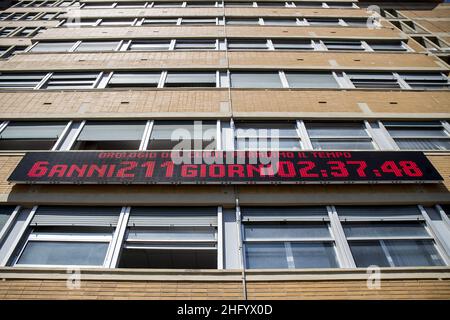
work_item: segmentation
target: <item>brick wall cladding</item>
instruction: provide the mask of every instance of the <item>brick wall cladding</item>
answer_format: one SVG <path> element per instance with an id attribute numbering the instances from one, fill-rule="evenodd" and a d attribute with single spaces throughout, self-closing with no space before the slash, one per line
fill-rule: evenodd
<path id="1" fill-rule="evenodd" d="M 163 52 L 122 52 L 100 53 L 81 53 L 20 55 L 10 60 L 0 62 L 0 71 L 37 70 L 81 70 L 160 69 L 184 68 L 189 70 L 198 69 L 221 69 L 228 68 L 251 69 L 255 68 L 262 69 L 320 69 L 333 70 L 337 69 L 388 70 L 400 71 L 405 70 L 447 70 L 438 62 L 437 58 L 431 57 L 421 54 L 406 54 L 401 56 L 397 54 L 375 53 L 338 53 L 334 52 L 318 54 L 314 52 L 272 52 L 268 51 L 252 52 L 231 52 L 227 54 L 223 51 L 209 51 L 199 52 L 185 51 Z"/>
<path id="2" fill-rule="evenodd" d="M 230 282 L 166 281 L 162 282 L 154 281 L 82 281 L 80 289 L 68 289 L 64 280 L 12 280 L 8 279 L 0 282 L 0 299 L 4 300 L 13 299 L 159 299 L 181 300 L 200 299 L 217 299 L 221 300 L 236 299 L 243 299 L 242 282 Z M 450 299 L 450 280 L 383 280 L 379 290 L 369 290 L 365 281 L 360 280 L 310 281 L 281 281 L 247 282 L 247 294 L 249 300 L 264 299 L 393 299 Z"/>

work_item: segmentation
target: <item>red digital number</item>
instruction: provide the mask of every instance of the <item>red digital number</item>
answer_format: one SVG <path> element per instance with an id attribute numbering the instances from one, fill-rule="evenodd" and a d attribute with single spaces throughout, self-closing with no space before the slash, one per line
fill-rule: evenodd
<path id="1" fill-rule="evenodd" d="M 141 167 L 145 167 L 146 168 L 145 177 L 152 177 L 153 175 L 155 166 L 155 162 L 153 161 L 148 161 L 141 164 Z"/>
<path id="2" fill-rule="evenodd" d="M 348 170 L 347 170 L 344 162 L 340 161 L 328 161 L 327 164 L 330 164 L 335 166 L 330 166 L 331 172 L 330 172 L 332 176 L 337 177 L 348 177 L 349 175 Z"/>
<path id="3" fill-rule="evenodd" d="M 405 174 L 411 177 L 419 177 L 423 176 L 423 173 L 422 172 L 415 162 L 411 161 L 399 161 L 399 165 L 400 165 L 402 169 Z"/>
<path id="4" fill-rule="evenodd" d="M 310 171 L 316 167 L 315 163 L 311 161 L 299 161 L 298 164 L 301 165 L 305 165 L 304 167 L 300 168 L 299 172 L 301 177 L 310 178 L 315 178 L 319 177 L 319 174 L 317 173 L 310 173 Z"/>
<path id="5" fill-rule="evenodd" d="M 367 168 L 367 163 L 364 161 L 347 161 L 347 164 L 352 165 L 358 165 L 358 167 L 356 170 L 359 177 L 366 177 L 365 169 Z"/>
<path id="6" fill-rule="evenodd" d="M 402 171 L 397 165 L 394 161 L 387 161 L 382 164 L 381 169 L 384 173 L 392 173 L 397 177 L 402 177 L 403 175 Z"/>

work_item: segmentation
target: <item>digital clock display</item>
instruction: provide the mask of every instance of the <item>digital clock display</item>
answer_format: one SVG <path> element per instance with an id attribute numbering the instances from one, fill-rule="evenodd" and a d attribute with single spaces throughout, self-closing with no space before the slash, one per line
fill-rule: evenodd
<path id="1" fill-rule="evenodd" d="M 8 180 L 20 183 L 64 183 L 81 184 L 86 183 L 109 184 L 239 184 L 270 184 L 337 183 L 400 183 L 404 182 L 415 183 L 437 182 L 444 180 L 422 152 L 375 152 L 313 151 L 283 152 L 240 152 L 206 151 L 177 153 L 145 151 L 131 152 L 90 152 L 70 151 L 68 152 L 32 152 L 26 154 Z"/>

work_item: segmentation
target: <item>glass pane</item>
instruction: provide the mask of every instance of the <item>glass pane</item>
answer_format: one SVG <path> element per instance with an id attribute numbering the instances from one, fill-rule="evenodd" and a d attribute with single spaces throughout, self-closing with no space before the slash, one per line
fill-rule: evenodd
<path id="1" fill-rule="evenodd" d="M 269 25 L 278 26 L 276 25 L 285 26 L 293 26 L 297 25 L 297 23 L 296 19 L 274 19 L 264 18 L 264 23 L 265 25 Z"/>
<path id="2" fill-rule="evenodd" d="M 423 223 L 419 222 L 398 222 L 394 223 L 390 222 L 366 222 L 362 223 L 358 222 L 354 222 L 348 223 L 343 223 L 344 231 L 347 237 L 428 237 L 429 235 L 426 230 Z"/>
<path id="3" fill-rule="evenodd" d="M 334 77 L 331 73 L 326 73 L 304 72 L 286 72 L 286 76 L 290 87 L 295 88 L 338 88 L 339 86 Z"/>
<path id="4" fill-rule="evenodd" d="M 62 52 L 67 51 L 76 43 L 74 42 L 65 42 L 45 43 L 40 42 L 30 50 L 32 51 L 30 52 Z"/>
<path id="5" fill-rule="evenodd" d="M 283 269 L 288 268 L 287 258 L 286 255 L 286 251 L 284 243 L 249 243 L 245 245 L 246 263 L 246 267 L 249 269 Z"/>
<path id="6" fill-rule="evenodd" d="M 241 137 L 252 137 L 259 136 L 268 137 L 266 136 L 275 137 L 298 137 L 296 129 L 296 124 L 292 122 L 237 122 L 235 124 L 236 132 L 236 136 Z"/>
<path id="7" fill-rule="evenodd" d="M 113 87 L 117 86 L 124 87 L 155 87 L 157 86 L 161 76 L 161 72 L 137 72 L 133 73 L 127 72 L 115 72 L 107 85 L 109 87 Z"/>
<path id="8" fill-rule="evenodd" d="M 381 267 L 389 267 L 390 265 L 384 252 L 379 241 L 349 241 L 350 248 L 355 262 L 357 267 L 368 267 L 374 265 Z"/>
<path id="9" fill-rule="evenodd" d="M 196 18 L 198 19 L 190 18 L 182 18 L 181 24 L 190 25 L 206 25 L 204 24 L 211 25 L 215 25 L 216 23 L 216 19 L 214 18 Z"/>
<path id="10" fill-rule="evenodd" d="M 38 122 L 34 121 L 28 122 L 13 122 L 15 121 L 9 123 L 7 127 L 0 133 L 0 139 L 57 139 L 63 131 L 66 126 L 67 122 Z"/>
<path id="11" fill-rule="evenodd" d="M 208 49 L 215 49 L 216 47 L 216 41 L 214 40 L 177 40 L 176 43 L 175 48 L 178 49 L 193 49 L 197 50 Z"/>
<path id="12" fill-rule="evenodd" d="M 75 51 L 80 51 L 84 52 L 89 51 L 99 51 L 114 50 L 118 47 L 119 41 L 106 42 L 95 42 L 83 41 L 76 49 Z"/>
<path id="13" fill-rule="evenodd" d="M 316 150 L 374 150 L 375 148 L 371 141 L 357 140 L 325 140 L 311 139 L 312 146 Z"/>
<path id="14" fill-rule="evenodd" d="M 263 39 L 264 40 L 228 40 L 228 48 L 231 49 L 268 49 L 267 45 L 267 41 Z"/>
<path id="15" fill-rule="evenodd" d="M 387 248 L 395 266 L 435 266 L 444 265 L 444 264 L 433 243 L 431 240 L 390 240 L 385 242 Z"/>
<path id="16" fill-rule="evenodd" d="M 281 88 L 282 84 L 278 72 L 231 72 L 231 83 L 232 87 L 237 88 Z"/>
<path id="17" fill-rule="evenodd" d="M 166 80 L 164 86 L 169 87 L 205 87 L 203 86 L 212 87 L 216 86 L 216 72 L 171 72 L 169 71 L 167 75 Z"/>
<path id="18" fill-rule="evenodd" d="M 301 148 L 300 139 L 293 139 L 281 138 L 283 139 L 275 138 L 237 138 L 236 143 L 237 150 L 300 150 Z"/>
<path id="19" fill-rule="evenodd" d="M 256 18 L 252 19 L 246 19 L 228 18 L 230 19 L 226 19 L 226 24 L 231 25 L 258 25 L 259 23 L 259 19 Z"/>
<path id="20" fill-rule="evenodd" d="M 338 19 L 328 18 L 308 18 L 307 20 L 310 25 L 329 26 L 335 26 L 339 25 L 339 21 Z"/>
<path id="21" fill-rule="evenodd" d="M 129 47 L 128 50 L 133 51 L 143 51 L 162 50 L 168 50 L 170 45 L 170 41 L 160 40 L 162 41 L 157 40 L 159 41 L 132 41 L 132 42 Z"/>
<path id="22" fill-rule="evenodd" d="M 340 41 L 324 40 L 323 42 L 328 49 L 331 50 L 365 50 L 362 46 L 361 41 Z"/>
<path id="23" fill-rule="evenodd" d="M 0 206 L 0 233 L 1 231 L 10 217 L 15 208 L 14 206 Z"/>
<path id="24" fill-rule="evenodd" d="M 336 206 L 337 211 L 340 219 L 342 220 L 349 219 L 361 219 L 361 220 L 369 218 L 378 219 L 410 219 L 414 220 L 423 219 L 422 214 L 417 206 Z"/>
<path id="25" fill-rule="evenodd" d="M 127 237 L 127 241 L 143 240 L 148 241 L 165 241 L 169 240 L 186 241 L 216 241 L 216 232 L 215 228 L 194 228 L 196 227 L 186 228 L 177 227 L 175 228 L 144 228 L 146 229 L 131 228 L 128 230 Z"/>
<path id="26" fill-rule="evenodd" d="M 101 266 L 103 264 L 109 243 L 93 242 L 61 242 L 39 241 L 30 241 L 27 244 L 17 263 L 18 265 L 25 264 L 48 265 L 84 265 Z"/>
<path id="27" fill-rule="evenodd" d="M 430 127 L 426 128 L 414 127 L 406 128 L 408 127 L 397 127 L 395 128 L 388 128 L 389 134 L 393 137 L 450 137 L 447 133 L 443 128 L 436 128 Z"/>
<path id="28" fill-rule="evenodd" d="M 272 40 L 275 49 L 284 50 L 313 50 L 314 48 L 311 41 L 309 40 Z"/>
<path id="29" fill-rule="evenodd" d="M 337 260 L 335 251 L 332 243 L 291 243 L 291 248 L 294 261 L 295 268 L 335 268 L 339 267 Z"/>
<path id="30" fill-rule="evenodd" d="M 330 238 L 331 236 L 326 222 L 318 223 L 312 223 L 306 222 L 304 223 L 292 223 L 286 224 L 280 223 L 276 224 L 272 223 L 268 224 L 253 224 L 245 225 L 244 231 L 245 235 L 245 240 L 266 239 L 297 239 L 320 238 Z"/>
<path id="31" fill-rule="evenodd" d="M 440 151 L 446 150 L 450 150 L 450 139 L 401 139 L 397 138 L 395 140 L 399 148 L 403 150 L 442 150 Z"/>
<path id="32" fill-rule="evenodd" d="M 89 121 L 83 128 L 81 133 L 77 140 L 80 141 L 120 141 L 141 140 L 144 131 L 145 125 L 145 121 L 121 121 L 123 122 L 115 121 L 107 121 L 103 122 L 99 121 Z"/>
<path id="33" fill-rule="evenodd" d="M 326 137 L 368 137 L 365 127 L 362 123 L 317 123 L 307 122 L 305 123 L 308 133 L 311 138 Z"/>
<path id="34" fill-rule="evenodd" d="M 172 25 L 177 24 L 178 19 L 144 19 L 143 24 L 143 25 L 148 24 L 168 24 Z"/>

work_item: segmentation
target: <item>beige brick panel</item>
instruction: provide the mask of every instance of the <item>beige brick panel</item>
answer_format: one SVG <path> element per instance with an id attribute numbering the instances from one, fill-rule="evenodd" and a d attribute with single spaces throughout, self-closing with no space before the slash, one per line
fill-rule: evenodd
<path id="1" fill-rule="evenodd" d="M 306 27 L 281 27 L 259 26 L 191 26 L 160 26 L 150 27 L 142 26 L 140 27 L 107 27 L 85 28 L 68 28 L 62 27 L 49 29 L 33 38 L 34 41 L 46 39 L 50 40 L 61 39 L 121 39 L 146 38 L 207 37 L 251 37 L 271 38 L 276 37 L 317 37 L 346 38 L 351 37 L 369 39 L 382 39 L 386 38 L 393 39 L 399 39 L 404 37 L 398 29 L 388 28 L 369 30 L 365 28 L 338 28 Z"/>
<path id="2" fill-rule="evenodd" d="M 449 18 L 450 16 L 450 7 L 448 6 L 443 6 L 436 8 L 433 10 L 403 10 L 399 11 L 401 14 L 411 19 L 424 18 Z"/>
<path id="3" fill-rule="evenodd" d="M 27 46 L 31 45 L 31 39 L 27 38 L 0 38 L 0 46 L 10 46 L 14 45 Z"/>
<path id="4" fill-rule="evenodd" d="M 214 69 L 227 67 L 226 58 L 226 53 L 223 51 L 197 51 L 193 52 L 183 51 L 171 52 L 161 51 L 159 52 L 120 52 L 98 53 L 77 53 L 55 54 L 25 54 L 16 56 L 9 60 L 0 62 L 0 70 L 42 70 L 42 66 L 45 66 L 45 70 L 112 70 L 125 69 L 129 70 L 138 69 L 155 69 L 160 70 L 166 68 L 185 68 L 189 70 L 207 68 Z"/>
<path id="5" fill-rule="evenodd" d="M 366 281 L 287 281 L 265 282 L 247 282 L 247 288 L 248 299 L 257 299 L 331 299 L 390 299 L 394 300 L 401 299 L 442 299 L 446 300 L 450 299 L 450 280 L 419 280 L 382 280 L 382 284 L 379 290 L 368 290 Z"/>
<path id="6" fill-rule="evenodd" d="M 12 156 L 0 155 L 0 194 L 6 194 L 10 192 L 12 188 L 13 185 L 6 181 L 6 180 L 22 158 L 22 156 Z"/>
<path id="7" fill-rule="evenodd" d="M 450 156 L 434 155 L 429 155 L 428 158 L 436 169 L 438 170 L 441 175 L 444 179 L 444 184 L 450 191 Z"/>
<path id="8" fill-rule="evenodd" d="M 362 112 L 358 107 L 358 103 L 366 103 L 372 112 L 377 113 L 408 113 L 412 114 L 417 113 L 449 113 L 450 109 L 450 92 L 401 92 L 397 91 L 385 92 L 381 95 L 379 91 L 357 90 L 351 91 L 299 90 L 232 90 L 232 100 L 233 112 L 237 113 L 244 112 L 271 112 L 275 113 L 294 112 L 323 112 L 325 117 L 331 112 Z"/>
<path id="9" fill-rule="evenodd" d="M 223 69 L 228 67 L 227 56 L 229 63 L 229 67 L 247 69 L 251 68 L 266 69 L 332 69 L 399 70 L 446 70 L 435 57 L 413 53 L 409 54 L 365 53 L 326 52 L 319 54 L 312 52 L 276 52 L 270 51 L 248 52 L 231 52 L 227 53 L 223 51 L 175 51 L 163 52 L 120 52 L 98 53 L 74 53 L 22 54 L 5 61 L 0 61 L 0 70 L 42 70 L 42 66 L 46 66 L 45 70 L 82 70 L 155 69 L 159 70 L 164 69 L 178 68 L 190 70 L 195 69 Z"/>
<path id="10" fill-rule="evenodd" d="M 165 299 L 174 300 L 199 299 L 203 300 L 210 299 L 220 300 L 233 299 L 243 299 L 242 282 L 222 282 L 180 281 L 82 281 L 80 289 L 74 290 L 68 289 L 66 281 L 56 280 L 6 280 L 0 282 L 0 299 L 51 299 L 53 300 L 68 299 L 137 299 L 160 300 Z"/>
<path id="11" fill-rule="evenodd" d="M 2 104 L 2 117 L 32 118 L 53 117 L 75 118 L 96 116 L 111 117 L 149 117 L 153 114 L 160 113 L 196 113 L 200 116 L 205 113 L 218 113 L 221 109 L 221 102 L 228 102 L 228 94 L 226 90 L 214 90 L 136 90 L 132 91 L 126 90 L 111 91 L 65 92 L 56 91 L 50 92 L 22 92 L 0 93 L 0 100 Z"/>
<path id="12" fill-rule="evenodd" d="M 222 300 L 235 299 L 243 299 L 243 291 L 242 282 L 208 281 L 209 282 L 193 281 L 96 281 L 90 280 L 82 282 L 79 290 L 68 289 L 65 280 L 8 279 L 0 282 L 0 299 L 132 299 L 183 299 L 218 299 Z M 380 290 L 368 290 L 366 280 L 345 280 L 285 281 L 276 281 L 246 282 L 248 299 L 355 299 L 390 299 L 394 300 L 403 299 L 450 299 L 450 282 L 447 278 L 442 280 L 432 279 L 413 279 L 409 280 L 383 280 Z"/>
<path id="13" fill-rule="evenodd" d="M 368 15 L 365 9 L 356 10 L 354 9 L 343 9 L 339 10 L 329 9 L 320 9 L 278 8 L 274 9 L 270 8 L 149 8 L 145 9 L 115 9 L 79 10 L 81 18 L 114 17 L 118 17 L 122 18 L 131 17 L 144 17 L 149 16 L 168 17 L 211 16 L 221 16 L 225 15 L 230 17 L 235 16 L 249 16 L 292 17 L 317 16 L 332 17 L 367 17 Z"/>
<path id="14" fill-rule="evenodd" d="M 0 21 L 0 27 L 46 27 L 48 28 L 52 27 L 56 27 L 59 23 L 59 21 L 51 21 L 39 20 L 35 20 L 33 21 Z"/>

